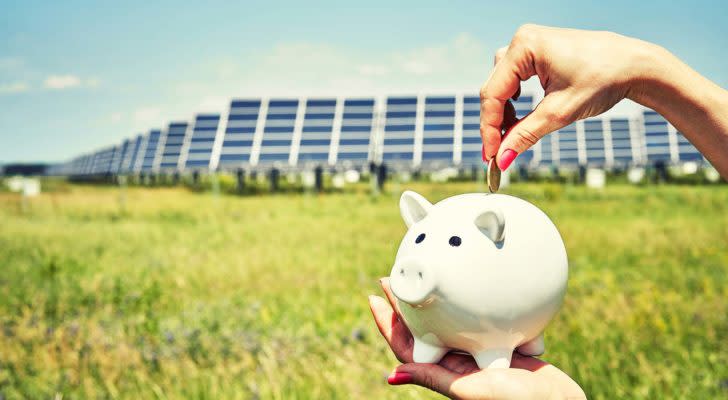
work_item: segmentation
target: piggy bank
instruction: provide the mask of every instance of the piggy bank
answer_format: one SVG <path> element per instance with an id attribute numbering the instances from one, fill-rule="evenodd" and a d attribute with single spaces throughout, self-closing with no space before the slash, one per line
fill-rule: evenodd
<path id="1" fill-rule="evenodd" d="M 413 357 L 415 362 L 436 363 L 451 349 L 471 354 L 480 368 L 509 368 L 514 349 L 524 355 L 541 355 L 544 350 L 543 331 L 560 307 L 566 290 L 568 271 L 567 253 L 561 237 L 551 220 L 534 205 L 515 197 L 498 194 L 464 194 L 448 198 L 433 205 L 416 192 L 405 191 L 400 200 L 400 211 L 408 230 L 399 247 L 390 278 L 390 285 L 402 318 L 414 337 Z"/>

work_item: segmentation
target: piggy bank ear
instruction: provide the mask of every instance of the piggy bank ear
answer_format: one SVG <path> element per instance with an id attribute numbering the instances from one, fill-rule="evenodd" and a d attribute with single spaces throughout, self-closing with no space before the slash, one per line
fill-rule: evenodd
<path id="1" fill-rule="evenodd" d="M 504 239 L 505 219 L 502 212 L 499 210 L 487 210 L 478 215 L 475 220 L 475 224 L 481 232 L 482 232 L 495 243 L 500 242 Z"/>
<path id="2" fill-rule="evenodd" d="M 432 206 L 432 204 L 422 196 L 415 192 L 411 191 L 405 191 L 400 198 L 400 209 L 401 215 L 405 223 L 408 228 L 412 225 L 426 217 L 427 214 Z"/>

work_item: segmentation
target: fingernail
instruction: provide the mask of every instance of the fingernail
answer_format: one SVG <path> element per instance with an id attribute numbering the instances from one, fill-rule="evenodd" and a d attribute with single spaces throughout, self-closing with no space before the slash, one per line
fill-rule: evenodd
<path id="1" fill-rule="evenodd" d="M 397 385 L 408 384 L 412 382 L 412 374 L 405 372 L 398 372 L 394 371 L 387 379 L 387 382 L 391 385 Z"/>
<path id="2" fill-rule="evenodd" d="M 498 166 L 501 171 L 505 171 L 511 164 L 513 161 L 518 155 L 514 150 L 510 149 L 506 149 L 501 155 L 500 159 L 498 162 Z"/>
<path id="3" fill-rule="evenodd" d="M 482 157 L 482 161 L 484 162 L 488 162 L 487 161 L 485 150 L 484 144 L 483 143 L 481 153 Z"/>

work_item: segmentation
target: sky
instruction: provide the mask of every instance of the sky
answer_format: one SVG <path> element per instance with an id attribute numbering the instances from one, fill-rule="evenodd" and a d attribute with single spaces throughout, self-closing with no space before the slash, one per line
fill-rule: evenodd
<path id="1" fill-rule="evenodd" d="M 518 26 L 527 23 L 618 32 L 662 45 L 721 87 L 728 88 L 728 2 L 586 1 L 372 1 L 357 2 L 333 1 L 188 2 L 180 1 L 71 1 L 53 2 L 0 0 L 0 135 L 0 162 L 61 162 L 178 120 L 190 120 L 197 112 L 225 112 L 231 99 L 262 96 L 409 94 L 461 91 L 476 93 L 489 74 L 495 49 L 507 45 Z M 611 113 L 633 114 L 637 108 L 634 104 L 620 103 Z M 538 82 L 531 80 L 524 87 L 539 97 Z"/>

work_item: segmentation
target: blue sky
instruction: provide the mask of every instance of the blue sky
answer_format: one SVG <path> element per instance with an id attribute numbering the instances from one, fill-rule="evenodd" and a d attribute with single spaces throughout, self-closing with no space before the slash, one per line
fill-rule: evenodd
<path id="1" fill-rule="evenodd" d="M 341 1 L 196 2 L 150 1 L 107 2 L 103 1 L 23 2 L 0 0 L 0 145 L 0 163 L 18 161 L 61 161 L 117 142 L 173 120 L 188 120 L 198 111 L 223 111 L 231 98 L 264 95 L 321 95 L 436 92 L 451 90 L 477 90 L 490 71 L 493 51 L 506 44 L 519 25 L 527 22 L 586 29 L 611 30 L 657 43 L 667 48 L 722 87 L 728 87 L 728 6 L 726 2 L 592 2 L 390 1 L 345 2 Z M 623 105 L 614 112 L 630 112 L 630 105 Z"/>

